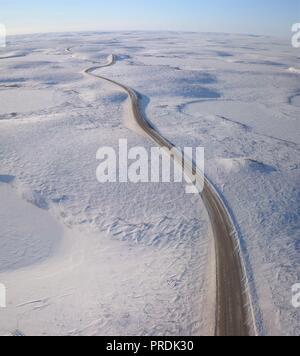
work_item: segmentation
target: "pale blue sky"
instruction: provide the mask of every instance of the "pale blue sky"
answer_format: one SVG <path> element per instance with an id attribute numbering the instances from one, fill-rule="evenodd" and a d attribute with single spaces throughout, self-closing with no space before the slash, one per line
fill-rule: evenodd
<path id="1" fill-rule="evenodd" d="M 265 34 L 283 37 L 290 35 L 292 23 L 300 22 L 300 0 L 54 0 L 50 1 L 30 0 L 0 0 L 0 21 L 6 25 L 9 34 L 18 33 L 94 30 L 170 30 L 228 32 Z"/>

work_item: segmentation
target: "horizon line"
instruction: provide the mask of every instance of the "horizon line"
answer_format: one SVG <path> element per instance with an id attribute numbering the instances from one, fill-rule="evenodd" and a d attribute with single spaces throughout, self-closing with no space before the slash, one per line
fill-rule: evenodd
<path id="1" fill-rule="evenodd" d="M 89 29 L 85 29 L 81 30 L 77 29 L 75 30 L 69 29 L 67 30 L 46 30 L 27 32 L 19 32 L 7 34 L 6 38 L 12 37 L 25 36 L 30 35 L 53 34 L 67 34 L 74 33 L 72 34 L 81 33 L 145 33 L 149 32 L 172 33 L 208 34 L 217 34 L 230 35 L 245 36 L 249 36 L 265 38 L 284 39 L 289 36 L 284 36 L 267 34 L 263 34 L 244 32 L 235 32 L 209 31 L 185 30 L 165 29 L 161 30 L 151 29 L 144 29 L 146 30 L 138 29 L 127 29 L 129 30 L 124 29 L 106 30 L 94 29 L 96 30 Z"/>

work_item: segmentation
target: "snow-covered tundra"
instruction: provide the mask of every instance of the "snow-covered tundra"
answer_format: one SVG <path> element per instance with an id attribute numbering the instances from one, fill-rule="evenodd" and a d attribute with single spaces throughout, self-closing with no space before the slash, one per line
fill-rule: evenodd
<path id="1" fill-rule="evenodd" d="M 105 64 L 108 56 L 114 54 L 117 60 L 114 66 L 98 69 L 99 74 L 135 89 L 140 94 L 145 115 L 163 135 L 177 146 L 204 147 L 206 173 L 223 197 L 239 232 L 241 255 L 245 263 L 258 333 L 273 335 L 298 335 L 300 311 L 293 302 L 293 288 L 300 280 L 300 220 L 300 123 L 300 73 L 299 52 L 289 43 L 266 37 L 218 34 L 132 32 L 128 33 L 91 33 L 59 34 L 9 37 L 6 49 L 0 49 L 0 280 L 6 291 L 6 308 L 0 308 L 0 334 L 47 335 L 197 335 L 214 333 L 216 287 L 214 241 L 209 218 L 200 196 L 186 194 L 185 183 L 99 183 L 96 177 L 97 166 L 96 153 L 100 147 L 107 146 L 117 149 L 120 138 L 128 140 L 129 145 L 151 149 L 152 144 L 133 122 L 127 95 L 115 85 L 86 75 L 85 70 L 100 63 Z"/>

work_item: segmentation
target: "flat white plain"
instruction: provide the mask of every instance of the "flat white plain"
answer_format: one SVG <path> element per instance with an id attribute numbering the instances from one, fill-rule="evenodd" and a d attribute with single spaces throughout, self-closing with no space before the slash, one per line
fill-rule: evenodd
<path id="1" fill-rule="evenodd" d="M 151 143 L 136 132 L 130 116 L 126 95 L 113 85 L 85 76 L 82 71 L 98 62 L 105 63 L 108 55 L 115 54 L 119 59 L 113 67 L 100 69 L 99 73 L 132 87 L 141 93 L 145 113 L 160 131 L 177 146 L 205 146 L 207 174 L 222 193 L 235 218 L 239 231 L 260 333 L 299 335 L 299 311 L 291 307 L 291 288 L 299 279 L 299 182 L 300 118 L 299 58 L 290 45 L 271 38 L 218 34 L 174 33 L 95 33 L 22 36 L 10 38 L 5 52 L 1 51 L 0 84 L 0 281 L 7 286 L 9 307 L 1 310 L 0 333 L 7 334 L 17 329 L 26 334 L 67 335 L 193 335 L 213 333 L 215 280 L 212 236 L 206 211 L 199 197 L 186 195 L 184 184 L 98 184 L 96 177 L 96 153 L 100 146 L 117 147 L 119 138 L 127 138 L 131 146 L 144 146 L 150 149 Z"/>

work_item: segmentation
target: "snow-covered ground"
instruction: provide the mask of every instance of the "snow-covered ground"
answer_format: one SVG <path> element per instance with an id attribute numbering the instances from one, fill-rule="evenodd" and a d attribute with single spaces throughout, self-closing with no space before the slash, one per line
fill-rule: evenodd
<path id="1" fill-rule="evenodd" d="M 300 311 L 291 307 L 292 285 L 300 281 L 299 237 L 300 195 L 299 184 L 300 118 L 299 54 L 287 43 L 268 37 L 217 34 L 132 32 L 128 33 L 93 33 L 22 36 L 9 38 L 8 48 L 0 53 L 0 281 L 7 286 L 7 309 L 0 309 L 0 334 L 8 334 L 17 329 L 25 334 L 114 335 L 193 335 L 213 333 L 215 280 L 213 241 L 207 213 L 199 196 L 185 194 L 185 186 L 180 184 L 99 184 L 96 179 L 96 151 L 103 145 L 117 148 L 119 138 L 127 138 L 130 146 L 151 147 L 151 143 L 135 131 L 131 123 L 126 95 L 113 85 L 84 75 L 82 71 L 98 62 L 105 63 L 108 55 L 115 54 L 118 60 L 114 66 L 99 70 L 99 74 L 130 86 L 142 94 L 147 116 L 163 135 L 179 146 L 204 146 L 206 151 L 206 173 L 222 194 L 235 219 L 239 231 L 260 333 L 298 335 Z"/>

